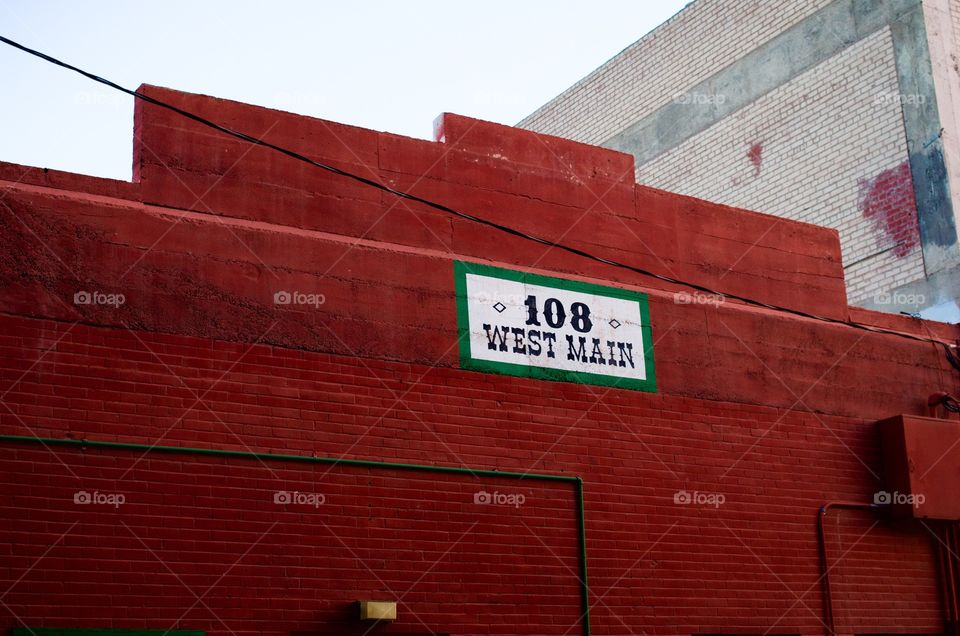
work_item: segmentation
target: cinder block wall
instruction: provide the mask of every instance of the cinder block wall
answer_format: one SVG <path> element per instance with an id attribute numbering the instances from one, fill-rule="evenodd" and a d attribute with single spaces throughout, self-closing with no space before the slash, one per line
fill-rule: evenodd
<path id="1" fill-rule="evenodd" d="M 889 30 L 885 28 L 756 101 L 675 148 L 638 168 L 636 177 L 642 183 L 738 207 L 762 210 L 775 215 L 835 228 L 840 232 L 848 297 L 854 304 L 924 276 L 915 204 Z"/>
<path id="2" fill-rule="evenodd" d="M 901 105 L 904 99 L 931 99 L 927 96 L 901 95 L 890 27 L 882 28 L 844 47 L 768 91 L 763 91 L 686 139 L 637 158 L 637 178 L 640 183 L 717 202 L 835 228 L 840 232 L 849 302 L 859 305 L 882 306 L 889 292 L 925 277 L 924 262 L 909 155 L 910 149 Z M 521 127 L 628 151 L 631 127 L 654 118 L 665 108 L 683 99 L 726 100 L 727 104 L 754 89 L 776 56 L 791 57 L 797 45 L 820 47 L 818 29 L 840 42 L 850 37 L 842 25 L 821 11 L 833 3 L 826 0 L 771 2 L 732 0 L 698 0 L 519 123 Z M 763 65 L 743 60 L 792 27 L 807 29 L 803 38 L 759 54 Z M 737 78 L 718 93 L 689 93 L 740 64 Z M 890 3 L 885 8 L 894 23 L 908 3 Z M 707 112 L 679 113 L 679 118 L 712 116 Z M 669 117 L 651 126 L 670 128 Z"/>
<path id="3" fill-rule="evenodd" d="M 653 112 L 687 87 L 702 81 L 745 55 L 769 39 L 830 2 L 830 0 L 794 0 L 777 4 L 756 0 L 696 0 L 655 30 L 633 44 L 520 122 L 517 126 L 600 146 L 632 123 Z"/>

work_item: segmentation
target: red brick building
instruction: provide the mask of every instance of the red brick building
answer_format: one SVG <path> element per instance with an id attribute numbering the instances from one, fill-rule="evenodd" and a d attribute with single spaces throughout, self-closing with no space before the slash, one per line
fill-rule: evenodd
<path id="1" fill-rule="evenodd" d="M 937 345 L 758 307 L 634 274 L 453 216 L 210 130 L 161 107 L 137 102 L 133 183 L 126 183 L 7 164 L 0 165 L 0 322 L 0 450 L 2 519 L 0 612 L 6 627 L 37 635 L 75 629 L 187 631 L 214 634 L 805 634 L 840 633 L 941 633 L 956 626 L 956 525 L 950 520 L 960 476 L 960 427 L 932 420 L 910 419 L 914 437 L 939 436 L 905 458 L 922 462 L 927 506 L 903 518 L 872 502 L 899 483 L 896 450 L 884 460 L 876 421 L 897 415 L 926 416 L 931 393 L 958 393 L 960 378 Z M 828 318 L 955 343 L 959 328 L 847 307 L 837 232 L 637 186 L 630 155 L 453 115 L 442 116 L 434 143 L 148 86 L 148 95 L 323 162 L 462 211 L 697 285 Z M 483 359 L 484 328 L 473 320 L 488 309 L 586 333 L 636 333 L 638 347 L 587 343 L 582 357 L 603 359 L 590 374 L 562 368 L 534 351 L 531 331 L 490 343 L 490 357 L 521 351 L 529 365 Z M 360 621 L 356 601 L 396 601 L 396 621 Z M 636 322 L 620 323 L 576 298 L 640 308 Z M 557 298 L 508 298 L 511 285 L 556 292 Z"/>

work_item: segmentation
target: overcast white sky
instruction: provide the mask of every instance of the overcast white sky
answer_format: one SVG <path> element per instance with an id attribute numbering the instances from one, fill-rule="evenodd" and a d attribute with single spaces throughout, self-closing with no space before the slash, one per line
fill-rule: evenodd
<path id="1" fill-rule="evenodd" d="M 467 3 L 423 1 L 313 2 L 172 1 L 158 2 L 4 0 L 0 2 L 0 34 L 131 88 L 148 83 L 222 97 L 410 136 L 431 138 L 433 119 L 444 110 L 511 125 L 680 10 L 689 0 L 500 1 Z M 0 100 L 0 160 L 127 180 L 131 177 L 132 99 L 0 43 L 4 99 Z"/>

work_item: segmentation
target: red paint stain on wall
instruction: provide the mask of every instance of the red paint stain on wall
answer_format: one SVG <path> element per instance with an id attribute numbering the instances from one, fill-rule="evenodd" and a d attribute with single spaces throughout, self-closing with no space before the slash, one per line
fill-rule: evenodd
<path id="1" fill-rule="evenodd" d="M 915 198 L 909 164 L 904 162 L 897 166 L 882 172 L 873 178 L 860 180 L 860 209 L 864 217 L 872 220 L 876 232 L 883 234 L 896 245 L 893 251 L 898 258 L 906 256 L 919 242 L 919 230 Z"/>
<path id="2" fill-rule="evenodd" d="M 747 152 L 747 156 L 754 167 L 754 175 L 759 176 L 762 166 L 762 155 L 763 147 L 762 142 L 757 142 L 752 144 Z"/>

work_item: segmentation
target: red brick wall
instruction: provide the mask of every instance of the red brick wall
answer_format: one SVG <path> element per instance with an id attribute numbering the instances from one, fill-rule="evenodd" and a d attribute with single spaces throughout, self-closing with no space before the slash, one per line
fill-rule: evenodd
<path id="1" fill-rule="evenodd" d="M 901 412 L 920 413 L 930 391 L 957 387 L 932 346 L 743 307 L 675 304 L 672 288 L 509 239 L 390 199 L 259 152 L 201 134 L 151 108 L 137 110 L 137 183 L 132 186 L 4 166 L 0 222 L 3 244 L 18 246 L 0 261 L 0 433 L 314 455 L 580 476 L 584 479 L 593 627 L 596 634 L 743 631 L 818 634 L 824 630 L 815 522 L 818 508 L 830 499 L 869 501 L 882 482 L 874 420 Z M 398 631 L 562 635 L 580 632 L 575 501 L 572 485 L 248 460 L 0 443 L 2 614 L 8 624 L 203 629 L 216 634 L 362 633 L 349 611 L 354 599 L 400 599 Z M 452 116 L 442 120 L 443 145 L 410 140 L 198 97 L 157 90 L 158 95 L 338 165 L 369 171 L 454 205 L 698 282 L 829 315 L 847 316 L 835 233 L 820 230 L 632 186 L 622 155 Z M 660 392 L 652 394 L 467 372 L 457 368 L 453 258 L 478 259 L 637 288 L 649 292 Z M 930 537 L 922 527 L 902 527 L 851 512 L 831 513 L 826 526 L 840 631 L 934 632 L 941 629 Z M 283 288 L 325 294 L 318 309 L 277 308 L 271 296 Z M 85 289 L 125 294 L 121 307 L 75 305 L 72 295 Z M 325 495 L 321 506 L 279 506 L 272 496 L 282 490 Z M 478 490 L 525 496 L 520 507 L 477 505 Z M 673 503 L 680 490 L 724 495 L 719 507 Z M 123 505 L 76 505 L 77 491 L 125 495 Z M 857 318 L 926 334 L 919 323 L 857 311 Z M 929 326 L 942 337 L 957 337 L 955 328 Z"/>
<path id="2" fill-rule="evenodd" d="M 590 564 L 596 634 L 633 632 L 682 633 L 738 628 L 762 631 L 775 622 L 782 630 L 819 633 L 820 593 L 814 522 L 818 506 L 830 499 L 870 500 L 879 467 L 872 428 L 855 419 L 613 390 L 598 404 L 599 389 L 257 346 L 234 365 L 242 350 L 197 339 L 118 331 L 9 318 L 4 320 L 5 386 L 29 371 L 4 400 L 15 410 L 0 417 L 4 433 L 128 441 L 582 475 L 585 481 Z M 71 531 L 4 599 L 26 623 L 170 627 L 200 595 L 265 533 L 261 541 L 204 599 L 211 611 L 236 632 L 284 633 L 318 628 L 345 617 L 349 600 L 404 595 L 403 625 L 457 633 L 579 633 L 574 499 L 571 486 L 333 468 L 95 450 L 0 445 L 8 549 L 4 580 L 14 582 L 63 532 Z M 853 513 L 830 513 L 828 529 L 839 613 L 857 627 L 935 630 L 939 618 L 928 537 L 921 531 L 868 526 Z M 326 494 L 324 506 L 277 509 L 271 498 L 276 490 Z M 473 505 L 473 493 L 480 489 L 527 496 L 521 508 Z M 723 506 L 675 506 L 672 495 L 679 490 L 725 494 Z M 79 490 L 125 494 L 121 507 L 74 505 L 73 494 Z M 221 633 L 227 629 L 200 605 L 183 616 L 178 625 Z M 30 368 L 61 335 L 56 349 Z"/>
<path id="3" fill-rule="evenodd" d="M 0 451 L 4 468 L 3 493 L 17 508 L 3 507 L 15 522 L 3 535 L 14 551 L 3 560 L 10 584 L 33 564 L 37 566 L 11 589 L 4 602 L 28 625 L 167 629 L 180 624 L 215 633 L 280 633 L 356 628 L 356 599 L 399 600 L 400 624 L 416 631 L 561 633 L 578 620 L 577 538 L 571 486 L 527 482 L 520 487 L 507 480 L 439 477 L 405 472 L 205 458 L 151 456 L 139 462 L 124 476 L 140 454 L 58 449 L 63 466 L 41 447 L 4 446 Z M 473 504 L 474 492 L 523 493 L 523 511 Z M 121 505 L 74 505 L 76 491 L 123 494 Z M 276 491 L 323 495 L 322 503 L 279 505 L 273 501 Z M 533 606 L 546 614 L 535 618 L 528 615 Z"/>

